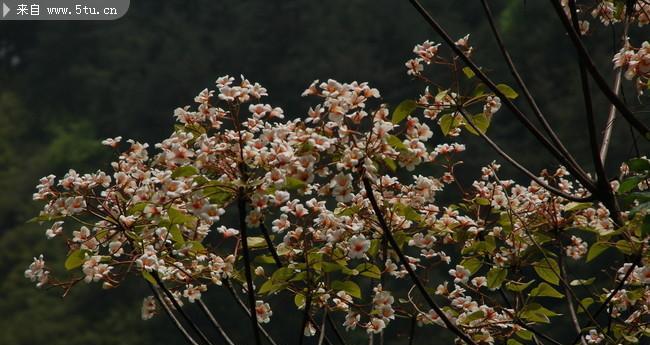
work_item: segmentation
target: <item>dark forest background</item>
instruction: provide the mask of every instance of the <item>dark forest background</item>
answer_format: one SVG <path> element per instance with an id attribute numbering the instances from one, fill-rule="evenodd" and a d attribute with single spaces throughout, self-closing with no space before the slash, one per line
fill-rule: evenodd
<path id="1" fill-rule="evenodd" d="M 417 97 L 423 86 L 406 76 L 404 62 L 412 56 L 412 46 L 427 39 L 440 41 L 406 1 L 383 0 L 275 1 L 133 1 L 126 17 L 110 22 L 0 22 L 0 344 L 26 345 L 127 344 L 183 344 L 183 340 L 163 315 L 146 322 L 140 319 L 141 300 L 148 292 L 146 286 L 136 279 L 122 288 L 108 291 L 95 284 L 80 286 L 62 300 L 60 291 L 40 291 L 22 275 L 33 256 L 44 252 L 50 264 L 62 263 L 65 254 L 59 246 L 45 241 L 44 227 L 26 223 L 41 207 L 30 199 L 39 177 L 52 173 L 60 176 L 71 167 L 81 172 L 107 169 L 112 153 L 99 145 L 101 139 L 120 135 L 153 144 L 165 138 L 171 131 L 173 108 L 189 104 L 200 89 L 213 87 L 216 76 L 241 74 L 269 88 L 268 103 L 283 107 L 289 116 L 303 116 L 314 101 L 298 96 L 315 79 L 333 78 L 342 81 L 367 81 L 380 90 L 385 101 L 394 106 L 404 99 Z M 575 55 L 547 1 L 517 1 L 495 0 L 493 4 L 502 33 L 528 84 L 562 138 L 583 163 L 590 167 Z M 500 58 L 478 1 L 423 1 L 455 38 L 470 33 L 476 60 L 499 82 L 513 84 Z M 506 110 L 497 114 L 491 131 L 495 138 L 534 171 L 555 165 Z M 239 343 L 249 343 L 249 326 L 242 312 L 228 300 L 220 299 L 220 289 L 214 288 L 206 300 Z M 291 302 L 285 309 L 275 302 L 274 319 L 269 328 L 281 344 L 292 344 L 298 335 L 299 318 Z M 590 47 L 605 74 L 611 79 L 611 57 L 616 49 L 612 29 L 591 23 L 600 32 L 589 37 Z M 498 157 L 477 138 L 467 138 L 468 150 L 463 171 L 468 183 L 479 174 L 476 168 Z M 629 126 L 617 120 L 609 169 L 634 154 Z M 444 340 L 447 335 L 441 328 L 418 330 L 420 341 L 428 339 Z M 406 344 L 407 337 L 394 337 L 407 331 L 407 324 L 391 328 L 388 344 Z M 633 91 L 626 88 L 625 97 L 634 109 L 640 103 Z M 604 122 L 607 110 L 601 97 L 597 97 L 600 120 Z M 505 164 L 502 176 L 520 177 Z M 435 73 L 430 78 L 443 81 L 449 76 Z M 435 141 L 446 141 L 435 126 Z"/>

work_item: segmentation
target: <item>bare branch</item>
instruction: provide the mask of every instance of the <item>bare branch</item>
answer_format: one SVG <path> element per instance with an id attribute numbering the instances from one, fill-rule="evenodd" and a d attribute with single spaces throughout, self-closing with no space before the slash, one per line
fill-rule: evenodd
<path id="1" fill-rule="evenodd" d="M 650 140 L 650 129 L 638 119 L 617 95 L 610 89 L 605 80 L 596 67 L 581 39 L 578 33 L 572 25 L 569 19 L 565 14 L 559 0 L 549 0 L 555 9 L 557 15 L 562 22 L 580 57 L 589 72 L 593 78 L 600 90 L 622 115 L 646 140 Z"/>
<path id="2" fill-rule="evenodd" d="M 464 54 L 442 27 L 417 0 L 408 0 L 416 9 L 457 56 L 462 60 L 486 86 L 500 98 L 502 102 L 540 143 L 580 181 L 586 189 L 593 192 L 597 188 L 588 176 L 578 167 L 574 167 L 571 163 L 530 121 L 517 107 L 514 103 L 499 90 L 497 86 L 469 57 Z"/>
<path id="3" fill-rule="evenodd" d="M 147 281 L 148 285 L 152 291 L 154 296 L 172 322 L 182 334 L 189 344 L 194 345 L 198 345 L 198 343 L 193 339 L 189 333 L 183 326 L 173 313 L 171 309 L 163 299 L 159 292 L 151 283 Z"/>

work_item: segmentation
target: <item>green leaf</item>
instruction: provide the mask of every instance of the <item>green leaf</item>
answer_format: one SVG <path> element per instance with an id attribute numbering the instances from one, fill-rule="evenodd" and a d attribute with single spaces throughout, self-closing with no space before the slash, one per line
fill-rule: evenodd
<path id="1" fill-rule="evenodd" d="M 514 334 L 518 337 L 525 340 L 532 340 L 534 334 L 528 330 L 522 329 L 518 331 Z"/>
<path id="2" fill-rule="evenodd" d="M 399 151 L 405 150 L 409 150 L 408 149 L 404 143 L 397 137 L 393 135 L 389 135 L 386 140 L 389 145 L 395 149 Z"/>
<path id="3" fill-rule="evenodd" d="M 601 254 L 607 249 L 610 247 L 609 244 L 602 242 L 597 242 L 593 244 L 592 244 L 589 249 L 587 255 L 586 262 L 590 262 Z"/>
<path id="4" fill-rule="evenodd" d="M 490 201 L 489 200 L 485 198 L 478 197 L 474 199 L 474 203 L 475 203 L 482 206 L 486 206 L 490 205 Z"/>
<path id="5" fill-rule="evenodd" d="M 507 341 L 507 345 L 523 345 L 522 343 L 512 338 L 509 338 Z"/>
<path id="6" fill-rule="evenodd" d="M 470 258 L 463 259 L 460 264 L 462 266 L 467 269 L 473 274 L 474 274 L 482 267 L 483 263 L 482 261 L 474 257 L 470 257 Z"/>
<path id="7" fill-rule="evenodd" d="M 139 213 L 141 213 L 145 208 L 147 204 L 148 203 L 143 202 L 139 202 L 132 206 L 127 209 L 127 214 L 129 215 L 133 215 Z"/>
<path id="8" fill-rule="evenodd" d="M 435 101 L 438 102 L 439 102 L 446 98 L 449 92 L 449 90 L 441 90 L 443 91 L 439 91 L 434 98 Z"/>
<path id="9" fill-rule="evenodd" d="M 594 303 L 594 299 L 590 297 L 588 297 L 583 299 L 579 302 L 582 307 L 575 308 L 577 309 L 577 313 L 583 313 L 585 309 L 586 309 L 591 305 Z"/>
<path id="10" fill-rule="evenodd" d="M 168 214 L 170 222 L 173 226 L 173 224 L 184 225 L 184 224 L 191 225 L 196 221 L 196 218 L 177 209 L 172 207 L 171 206 L 168 210 Z"/>
<path id="11" fill-rule="evenodd" d="M 395 161 L 392 159 L 387 157 L 383 159 L 383 161 L 386 166 L 390 170 L 393 172 L 397 171 L 397 165 Z"/>
<path id="12" fill-rule="evenodd" d="M 530 295 L 530 296 L 537 297 L 543 297 L 562 298 L 565 296 L 564 295 L 556 290 L 551 286 L 545 282 L 541 282 L 537 287 L 531 290 Z"/>
<path id="13" fill-rule="evenodd" d="M 185 177 L 193 176 L 199 174 L 199 172 L 197 168 L 193 166 L 181 166 L 183 167 L 179 167 L 174 170 L 171 176 L 172 178 Z"/>
<path id="14" fill-rule="evenodd" d="M 247 244 L 249 248 L 262 248 L 266 247 L 266 242 L 264 238 L 262 237 L 247 237 Z"/>
<path id="15" fill-rule="evenodd" d="M 301 293 L 297 293 L 294 297 L 294 302 L 297 307 L 300 308 L 304 307 L 306 300 L 305 296 Z"/>
<path id="16" fill-rule="evenodd" d="M 502 284 L 508 273 L 507 269 L 503 268 L 493 268 L 488 272 L 487 277 L 487 285 L 489 289 L 495 289 L 499 288 Z"/>
<path id="17" fill-rule="evenodd" d="M 77 250 L 71 252 L 68 256 L 64 264 L 64 267 L 68 270 L 72 270 L 81 266 L 82 266 L 85 261 L 85 257 L 87 252 L 86 250 L 77 249 Z"/>
<path id="18" fill-rule="evenodd" d="M 518 97 L 518 93 L 514 91 L 511 87 L 505 84 L 498 84 L 497 87 L 498 90 L 502 93 L 508 98 L 511 99 L 515 99 Z"/>
<path id="19" fill-rule="evenodd" d="M 374 279 L 380 279 L 381 275 L 381 270 L 376 265 L 368 263 L 362 263 L 355 268 L 358 272 L 359 270 L 360 275 Z"/>
<path id="20" fill-rule="evenodd" d="M 481 310 L 479 310 L 472 313 L 467 316 L 465 322 L 469 323 L 473 321 L 481 319 L 485 317 L 485 313 Z"/>
<path id="21" fill-rule="evenodd" d="M 586 279 L 582 279 L 572 280 L 569 284 L 569 285 L 574 286 L 586 286 L 590 285 L 595 281 L 595 277 L 591 277 L 593 278 Z"/>
<path id="22" fill-rule="evenodd" d="M 395 203 L 395 208 L 396 214 L 397 214 L 404 217 L 408 220 L 417 222 L 421 221 L 421 219 L 420 214 L 419 214 L 411 207 L 407 205 L 401 203 L 397 203 L 396 205 Z"/>
<path id="23" fill-rule="evenodd" d="M 550 323 L 549 317 L 556 316 L 560 315 L 548 309 L 537 303 L 530 303 L 523 308 L 521 312 L 521 318 L 531 321 L 535 322 L 546 323 Z"/>
<path id="24" fill-rule="evenodd" d="M 451 130 L 455 128 L 454 121 L 455 123 L 455 118 L 456 117 L 451 114 L 446 114 L 442 116 L 439 119 L 438 123 L 440 127 L 442 132 L 444 136 L 448 135 Z"/>
<path id="25" fill-rule="evenodd" d="M 563 206 L 563 211 L 568 212 L 572 212 L 581 210 L 592 207 L 593 205 L 592 203 L 586 202 L 570 202 Z"/>
<path id="26" fill-rule="evenodd" d="M 395 124 L 402 122 L 409 115 L 417 108 L 417 104 L 415 100 L 408 99 L 401 102 L 394 111 L 392 115 L 391 121 Z"/>
<path id="27" fill-rule="evenodd" d="M 616 242 L 616 248 L 623 253 L 627 255 L 632 255 L 634 252 L 634 248 L 630 242 L 626 240 L 620 240 Z"/>
<path id="28" fill-rule="evenodd" d="M 560 272 L 559 267 L 557 263 L 554 259 L 548 258 L 549 259 L 544 259 L 538 262 L 533 264 L 534 269 L 537 274 L 541 278 L 554 285 L 559 285 L 559 276 Z"/>
<path id="29" fill-rule="evenodd" d="M 352 296 L 358 298 L 362 298 L 361 291 L 360 287 L 354 282 L 352 281 L 340 281 L 336 280 L 332 282 L 332 289 L 337 290 L 342 290 L 346 292 Z"/>
<path id="30" fill-rule="evenodd" d="M 642 173 L 650 170 L 650 161 L 646 159 L 640 158 L 635 158 L 627 162 L 627 164 L 630 169 L 630 171 L 638 173 Z"/>
<path id="31" fill-rule="evenodd" d="M 143 278 L 153 285 L 153 286 L 157 286 L 158 285 L 155 279 L 148 271 L 144 270 L 143 269 L 142 274 Z"/>
<path id="32" fill-rule="evenodd" d="M 260 294 L 264 294 L 269 293 L 275 291 L 277 291 L 282 284 L 283 283 L 274 283 L 273 279 L 269 279 L 263 283 L 260 287 L 259 291 L 257 292 Z"/>
<path id="33" fill-rule="evenodd" d="M 531 285 L 535 280 L 531 280 L 530 282 L 524 283 L 511 281 L 506 283 L 506 288 L 511 291 L 517 292 L 521 292 L 523 291 Z"/>
<path id="34" fill-rule="evenodd" d="M 468 79 L 472 79 L 475 75 L 475 74 L 472 70 L 472 69 L 468 67 L 464 67 L 462 70 L 465 75 Z"/>
<path id="35" fill-rule="evenodd" d="M 306 183 L 303 181 L 299 179 L 294 177 L 288 176 L 285 180 L 284 189 L 289 190 L 293 190 L 302 189 L 306 187 Z"/>
<path id="36" fill-rule="evenodd" d="M 257 255 L 254 260 L 256 263 L 263 264 L 275 264 L 275 262 L 274 258 L 270 255 Z"/>
<path id="37" fill-rule="evenodd" d="M 643 180 L 644 180 L 644 177 L 640 176 L 632 176 L 632 177 L 625 179 L 620 185 L 617 192 L 620 194 L 629 192 L 630 191 L 637 187 L 638 184 Z"/>
<path id="38" fill-rule="evenodd" d="M 650 235 L 650 214 L 646 214 L 648 215 L 645 215 L 641 225 L 641 237 L 643 238 Z"/>
<path id="39" fill-rule="evenodd" d="M 486 132 L 490 125 L 490 120 L 485 114 L 481 113 L 472 116 L 472 122 L 477 129 L 482 133 Z M 464 126 L 466 130 L 475 135 L 479 135 L 479 133 L 469 124 L 465 124 Z"/>
<path id="40" fill-rule="evenodd" d="M 185 240 L 180 229 L 176 223 L 169 228 L 169 233 L 171 236 L 174 243 L 178 243 L 183 244 L 185 243 Z"/>
<path id="41" fill-rule="evenodd" d="M 294 270 L 290 268 L 286 267 L 283 267 L 278 269 L 272 274 L 271 279 L 274 282 L 285 282 L 291 278 L 294 274 Z"/>

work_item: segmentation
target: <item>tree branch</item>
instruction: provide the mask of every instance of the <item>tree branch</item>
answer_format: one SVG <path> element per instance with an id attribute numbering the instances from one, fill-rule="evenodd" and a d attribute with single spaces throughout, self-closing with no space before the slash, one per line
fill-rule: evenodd
<path id="1" fill-rule="evenodd" d="M 249 316 L 251 316 L 251 312 L 246 305 L 242 300 L 235 290 L 230 280 L 225 280 L 225 284 L 227 288 L 237 303 L 245 313 Z M 259 326 L 260 331 L 271 345 L 278 345 L 266 330 L 265 328 L 260 325 Z"/>
<path id="2" fill-rule="evenodd" d="M 466 121 L 496 152 L 510 163 L 516 168 L 522 172 L 542 187 L 552 193 L 571 201 L 582 202 L 593 200 L 593 195 L 586 197 L 577 197 L 566 193 L 548 184 L 543 181 L 506 153 L 493 141 L 476 126 L 471 119 L 464 108 L 460 107 L 458 109 L 459 113 L 463 116 Z"/>
<path id="3" fill-rule="evenodd" d="M 417 0 L 409 0 L 409 1 L 457 56 L 462 60 L 486 86 L 500 98 L 503 103 L 538 141 L 580 181 L 586 189 L 593 192 L 596 188 L 592 181 L 580 169 L 576 169 L 566 157 L 544 136 L 516 106 L 512 101 L 501 92 L 496 85 L 470 58 L 465 55 L 441 26 Z"/>
<path id="4" fill-rule="evenodd" d="M 194 345 L 199 345 L 191 336 L 188 332 L 183 326 L 173 313 L 167 304 L 160 295 L 160 292 L 148 281 L 146 282 L 152 291 L 154 296 L 172 322 L 182 334 L 189 344 Z"/>
<path id="5" fill-rule="evenodd" d="M 605 80 L 596 67 L 580 37 L 565 14 L 559 0 L 550 0 L 558 16 L 562 22 L 568 34 L 582 61 L 593 78 L 600 90 L 622 115 L 646 140 L 650 140 L 650 129 L 638 119 L 614 92 L 610 89 Z"/>
<path id="6" fill-rule="evenodd" d="M 487 1 L 488 0 L 481 0 L 484 10 L 493 34 L 504 58 L 513 77 L 522 91 L 526 99 L 533 110 L 533 112 L 542 125 L 552 141 L 560 151 L 571 163 L 577 170 L 582 170 L 579 164 L 575 161 L 574 157 L 570 154 L 551 127 L 519 73 L 496 27 L 492 13 Z"/>
<path id="7" fill-rule="evenodd" d="M 254 337 L 256 345 L 261 345 L 261 340 L 259 332 L 259 326 L 256 313 L 256 301 L 253 281 L 249 248 L 247 238 L 246 209 L 246 203 L 245 199 L 244 188 L 240 186 L 238 196 L 238 203 L 239 225 L 241 233 L 241 241 L 243 248 L 243 254 L 245 269 L 245 274 L 247 286 L 247 291 L 249 306 L 251 312 L 250 317 L 251 324 L 253 328 Z"/>
<path id="8" fill-rule="evenodd" d="M 597 139 L 595 119 L 591 94 L 587 72 L 583 61 L 579 56 L 578 60 L 582 90 L 588 127 L 590 148 L 591 154 L 597 177 L 598 195 L 609 210 L 612 217 L 617 224 L 621 225 L 622 221 L 620 216 L 620 212 L 617 201 L 607 178 L 603 163 L 600 158 L 599 150 L 600 146 Z M 579 23 L 578 21 L 575 0 L 570 0 L 568 2 L 574 29 L 579 31 Z"/>
<path id="9" fill-rule="evenodd" d="M 380 226 L 389 243 L 399 258 L 402 265 L 404 266 L 412 280 L 425 300 L 429 305 L 439 316 L 447 328 L 468 344 L 473 345 L 477 345 L 468 335 L 464 333 L 451 321 L 440 307 L 436 304 L 428 293 L 420 280 L 411 267 L 409 262 L 406 258 L 392 234 L 384 218 L 381 210 L 378 205 L 373 192 L 372 186 L 369 180 L 363 171 L 362 179 L 365 190 L 374 212 L 378 220 Z"/>
<path id="10" fill-rule="evenodd" d="M 201 299 L 198 299 L 197 302 L 200 308 L 203 312 L 220 334 L 224 340 L 226 344 L 231 345 L 235 345 L 223 328 L 218 322 L 214 316 L 209 309 Z"/>
<path id="11" fill-rule="evenodd" d="M 152 270 L 151 274 L 158 286 L 164 293 L 181 316 L 190 326 L 193 331 L 198 334 L 201 339 L 207 344 L 212 345 L 212 343 L 207 337 L 200 329 L 182 309 L 171 292 L 165 287 L 157 272 L 153 271 Z"/>

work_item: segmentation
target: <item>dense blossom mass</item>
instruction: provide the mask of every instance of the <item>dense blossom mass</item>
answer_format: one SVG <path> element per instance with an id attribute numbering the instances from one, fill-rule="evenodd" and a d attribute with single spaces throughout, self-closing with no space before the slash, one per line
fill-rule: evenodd
<path id="1" fill-rule="evenodd" d="M 604 335 L 598 324 L 591 324 L 581 337 L 589 345 L 629 336 L 640 338 L 647 336 L 650 313 L 650 266 L 648 252 L 647 208 L 640 207 L 647 196 L 647 172 L 650 161 L 642 157 L 622 166 L 620 181 L 610 185 L 622 195 L 631 196 L 631 208 L 623 213 L 621 225 L 565 167 L 545 170 L 533 181 L 523 184 L 501 176 L 496 161 L 484 167 L 473 182 L 463 186 L 455 171 L 467 154 L 460 134 L 482 135 L 498 117 L 504 99 L 479 84 L 470 72 L 453 67 L 473 91 L 466 94 L 457 87 L 442 89 L 424 75 L 430 65 L 458 65 L 457 59 L 442 57 L 442 45 L 427 40 L 413 48 L 414 58 L 406 62 L 407 73 L 426 84 L 419 96 L 392 109 L 381 103 L 380 92 L 366 83 L 315 80 L 302 94 L 317 100 L 303 118 L 286 118 L 283 109 L 263 102 L 267 89 L 245 78 L 219 77 L 214 90 L 204 89 L 195 98 L 195 105 L 175 109 L 176 131 L 155 146 L 117 137 L 101 142 L 118 153 L 110 172 L 81 173 L 71 169 L 60 179 L 52 175 L 41 178 L 33 199 L 46 203 L 36 221 L 47 222 L 46 238 L 63 242 L 69 250 L 65 266 L 73 275 L 68 279 L 55 278 L 41 254 L 24 273 L 39 286 L 58 286 L 67 290 L 82 282 L 114 289 L 133 274 L 144 278 L 158 294 L 143 298 L 142 319 L 200 300 L 211 289 L 233 285 L 255 295 L 254 315 L 261 324 L 272 322 L 274 294 L 292 294 L 298 309 L 314 317 L 324 311 L 339 316 L 344 329 L 380 333 L 398 318 L 412 318 L 420 327 L 455 327 L 479 344 L 493 344 L 516 336 L 522 343 L 535 337 L 530 328 L 562 316 L 542 304 L 550 298 L 566 298 L 577 304 L 582 314 L 591 317 L 606 300 L 614 331 Z M 613 61 L 642 90 L 650 75 L 650 47 L 646 41 L 638 49 L 627 43 Z M 621 253 L 616 262 L 602 263 L 602 272 L 568 271 L 566 267 L 580 267 L 610 248 Z M 604 0 L 593 7 L 591 14 L 607 25 L 622 21 L 621 10 Z M 416 275 L 443 306 L 437 310 L 419 296 L 412 282 Z M 648 24 L 648 5 L 637 2 L 632 19 L 640 26 Z M 455 42 L 467 57 L 474 52 L 469 35 Z M 225 226 L 221 220 L 237 218 L 242 211 L 246 221 L 238 227 Z M 441 192 L 461 195 L 454 203 L 439 202 Z M 508 98 L 518 97 L 510 87 L 501 84 L 498 89 Z M 315 335 L 319 326 L 310 321 L 305 326 L 305 335 Z M 433 144 L 433 139 L 445 135 L 453 142 Z M 597 277 L 610 277 L 607 285 L 594 285 Z M 256 291 L 248 291 L 247 273 L 251 274 Z M 571 197 L 574 201 L 550 191 L 549 186 Z M 398 247 L 387 240 L 391 233 Z"/>

